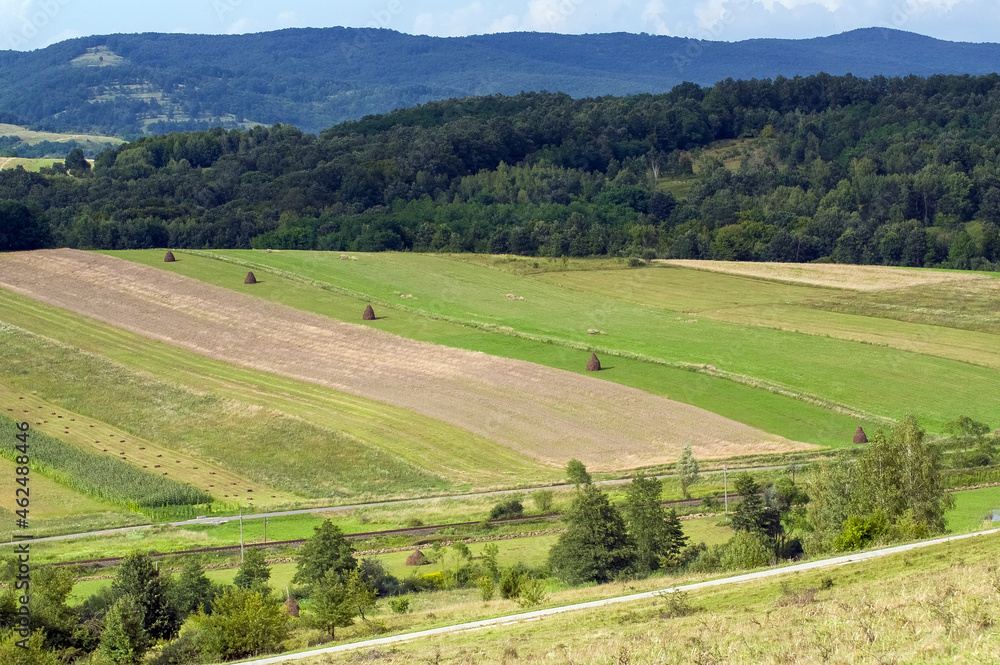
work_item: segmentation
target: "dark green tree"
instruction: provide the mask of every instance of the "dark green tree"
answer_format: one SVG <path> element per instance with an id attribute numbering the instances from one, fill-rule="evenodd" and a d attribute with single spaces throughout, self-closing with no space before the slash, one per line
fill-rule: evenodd
<path id="1" fill-rule="evenodd" d="M 352 625 L 354 618 L 358 613 L 358 607 L 348 586 L 335 569 L 330 568 L 319 582 L 315 584 L 312 596 L 308 619 L 309 625 L 328 632 L 334 640 L 336 627 L 344 627 Z"/>
<path id="2" fill-rule="evenodd" d="M 586 582 L 606 582 L 634 567 L 636 558 L 635 544 L 629 535 L 624 519 L 618 511 L 610 502 L 606 494 L 593 485 L 588 484 L 582 486 L 567 515 L 567 531 L 560 535 L 559 540 L 549 553 L 549 564 L 555 574 L 570 584 Z"/>
<path id="3" fill-rule="evenodd" d="M 141 662 L 150 644 L 149 636 L 143 626 L 142 606 L 131 596 L 126 594 L 120 597 L 111 608 L 105 618 L 104 628 L 101 634 L 99 651 L 105 659 L 118 665 L 133 665 Z"/>
<path id="4" fill-rule="evenodd" d="M 33 250 L 48 247 L 51 243 L 51 236 L 49 227 L 33 210 L 23 203 L 7 200 L 0 200 L 0 252 Z"/>
<path id="5" fill-rule="evenodd" d="M 583 463 L 573 458 L 567 465 L 567 476 L 571 483 L 577 486 L 578 490 L 581 485 L 590 485 L 592 481 L 591 477 Z"/>
<path id="6" fill-rule="evenodd" d="M 112 583 L 112 590 L 115 600 L 122 596 L 131 596 L 137 604 L 143 618 L 142 626 L 151 639 L 170 639 L 177 633 L 180 623 L 177 611 L 168 601 L 166 584 L 148 557 L 137 553 L 132 553 L 125 557 L 119 567 L 118 573 Z"/>
<path id="7" fill-rule="evenodd" d="M 210 613 L 214 599 L 221 591 L 221 587 L 209 580 L 201 566 L 195 559 L 189 559 L 184 563 L 180 574 L 171 588 L 172 603 L 178 611 L 182 619 L 200 609 Z"/>
<path id="8" fill-rule="evenodd" d="M 261 592 L 235 587 L 228 587 L 214 601 L 211 615 L 201 619 L 202 635 L 202 656 L 210 659 L 227 660 L 257 656 L 278 651 L 289 633 L 289 619 L 283 604 Z"/>
<path id="9" fill-rule="evenodd" d="M 324 579 L 328 571 L 333 570 L 341 577 L 358 567 L 357 561 L 354 557 L 354 549 L 346 539 L 340 529 L 329 520 L 325 520 L 322 524 L 314 529 L 314 535 L 303 544 L 299 551 L 297 567 L 293 582 L 303 584 L 314 584 Z"/>
<path id="10" fill-rule="evenodd" d="M 731 518 L 731 526 L 734 531 L 748 531 L 772 542 L 782 531 L 780 516 L 777 510 L 767 504 L 762 487 L 756 481 L 749 472 L 742 472 L 736 475 L 734 483 L 736 492 L 741 498 L 734 511 Z"/>
<path id="11" fill-rule="evenodd" d="M 90 170 L 91 166 L 87 160 L 81 148 L 75 148 L 69 152 L 64 162 L 66 168 L 71 171 L 77 171 L 82 172 Z"/>
<path id="12" fill-rule="evenodd" d="M 259 548 L 246 548 L 244 558 L 234 578 L 234 585 L 239 588 L 256 591 L 265 595 L 269 594 L 271 590 L 268 583 L 271 576 L 271 570 L 263 550 Z"/>
<path id="13" fill-rule="evenodd" d="M 658 568 L 662 557 L 668 556 L 673 548 L 672 535 L 668 532 L 667 514 L 661 502 L 662 496 L 662 483 L 659 479 L 646 477 L 639 471 L 630 483 L 625 505 L 625 512 L 630 536 L 635 544 L 637 569 L 643 573 L 647 573 Z"/>

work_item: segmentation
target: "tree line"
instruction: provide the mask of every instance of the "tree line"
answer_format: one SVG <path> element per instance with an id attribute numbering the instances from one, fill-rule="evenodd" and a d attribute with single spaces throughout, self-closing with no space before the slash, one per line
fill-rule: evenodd
<path id="1" fill-rule="evenodd" d="M 994 270 L 1000 261 L 1000 76 L 948 76 L 865 79 L 820 75 L 804 78 L 721 82 L 709 88 L 685 83 L 664 94 L 574 99 L 562 94 L 538 93 L 447 100 L 344 123 L 313 136 L 286 125 L 227 131 L 218 129 L 143 138 L 99 154 L 93 169 L 57 169 L 35 174 L 16 169 L 0 172 L 0 197 L 24 207 L 36 227 L 31 243 L 6 241 L 2 249 L 49 244 L 83 248 L 262 248 L 349 251 L 426 251 L 508 253 L 530 256 L 622 256 L 856 263 Z"/>

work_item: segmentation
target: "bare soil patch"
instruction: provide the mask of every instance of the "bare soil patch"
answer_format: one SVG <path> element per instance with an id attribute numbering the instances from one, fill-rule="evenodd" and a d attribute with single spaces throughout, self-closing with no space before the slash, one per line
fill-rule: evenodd
<path id="1" fill-rule="evenodd" d="M 991 278 L 975 273 L 957 273 L 929 270 L 920 270 L 891 267 L 832 264 L 806 264 L 739 262 L 693 260 L 660 260 L 659 262 L 689 268 L 780 281 L 867 292 L 886 291 L 947 282 L 988 280 Z"/>
<path id="2" fill-rule="evenodd" d="M 696 457 L 707 458 L 808 449 L 813 447 L 772 435 L 701 409 L 599 379 L 523 362 L 411 340 L 363 326 L 337 321 L 149 267 L 98 254 L 69 250 L 41 251 L 0 255 L 0 287 L 155 339 L 228 362 L 305 381 L 405 408 L 469 430 L 545 463 L 559 466 L 576 457 L 595 470 L 623 469 L 675 461 L 685 443 L 691 441 Z"/>

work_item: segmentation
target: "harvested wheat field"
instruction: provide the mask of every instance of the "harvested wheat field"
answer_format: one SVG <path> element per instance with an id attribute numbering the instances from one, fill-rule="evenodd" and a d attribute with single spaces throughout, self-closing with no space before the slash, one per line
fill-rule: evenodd
<path id="1" fill-rule="evenodd" d="M 974 273 L 963 273 L 878 266 L 831 264 L 811 264 L 737 262 L 671 259 L 656 261 L 683 267 L 757 278 L 866 292 L 885 291 L 950 282 L 994 281 L 990 276 Z"/>
<path id="2" fill-rule="evenodd" d="M 679 403 L 618 384 L 524 362 L 410 340 L 359 325 L 341 322 L 108 256 L 71 250 L 46 250 L 0 256 L 0 287 L 217 359 L 310 382 L 398 406 L 464 428 L 545 463 L 561 466 L 575 456 L 594 470 L 611 470 L 675 461 L 684 443 L 689 442 L 700 459 L 807 449 L 813 447 L 772 435 L 686 404 Z"/>

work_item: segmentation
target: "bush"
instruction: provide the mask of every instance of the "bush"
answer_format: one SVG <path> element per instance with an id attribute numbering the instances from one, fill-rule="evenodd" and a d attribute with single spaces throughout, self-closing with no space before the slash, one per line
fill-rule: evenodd
<path id="1" fill-rule="evenodd" d="M 496 586 L 492 577 L 484 576 L 476 579 L 475 584 L 480 592 L 481 601 L 488 602 L 492 600 L 496 591 Z"/>
<path id="2" fill-rule="evenodd" d="M 389 599 L 388 603 L 392 612 L 396 614 L 404 614 L 410 612 L 410 598 L 407 596 L 398 596 Z"/>
<path id="3" fill-rule="evenodd" d="M 520 500 L 516 498 L 511 498 L 495 505 L 490 512 L 489 519 L 493 520 L 512 517 L 518 517 L 523 515 L 523 506 Z"/>
<path id="4" fill-rule="evenodd" d="M 500 577 L 499 586 L 499 590 L 501 598 L 508 600 L 517 598 L 520 593 L 521 584 L 524 576 L 524 572 L 520 566 L 505 568 Z"/>
<path id="5" fill-rule="evenodd" d="M 750 532 L 740 531 L 728 542 L 721 560 L 721 566 L 727 570 L 737 570 L 757 568 L 769 564 L 772 558 L 772 554 L 758 536 Z"/>
<path id="6" fill-rule="evenodd" d="M 525 577 L 521 579 L 519 586 L 519 592 L 516 601 L 519 606 L 523 608 L 532 607 L 540 604 L 545 601 L 547 594 L 545 590 L 545 581 L 538 579 Z"/>
<path id="7" fill-rule="evenodd" d="M 852 515 L 845 522 L 841 532 L 834 542 L 834 547 L 841 551 L 861 549 L 883 537 L 889 532 L 890 526 L 889 521 L 885 513 L 879 511 L 865 516 Z"/>
<path id="8" fill-rule="evenodd" d="M 666 608 L 661 612 L 661 616 L 665 618 L 675 618 L 687 616 L 697 611 L 697 608 L 692 605 L 688 593 L 679 590 L 671 592 L 662 592 L 658 594 L 665 602 Z"/>
<path id="9" fill-rule="evenodd" d="M 363 621 L 359 624 L 355 632 L 356 637 L 368 638 L 383 634 L 389 631 L 388 627 L 384 622 L 372 619 Z"/>
<path id="10" fill-rule="evenodd" d="M 532 495 L 532 500 L 537 510 L 542 513 L 547 513 L 551 512 L 553 504 L 554 492 L 551 490 L 537 490 Z"/>

